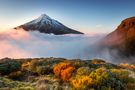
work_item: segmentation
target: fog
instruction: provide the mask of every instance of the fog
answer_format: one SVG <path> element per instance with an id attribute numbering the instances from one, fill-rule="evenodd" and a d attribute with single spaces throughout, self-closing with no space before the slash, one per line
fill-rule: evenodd
<path id="1" fill-rule="evenodd" d="M 18 30 L 10 29 L 11 30 L 7 30 L 4 32 L 0 32 L 0 58 L 8 57 L 11 58 L 23 58 L 42 57 L 59 57 L 72 59 L 76 58 L 83 59 L 88 59 L 99 58 L 107 60 L 111 60 L 110 61 L 114 59 L 112 55 L 113 54 L 117 54 L 115 50 L 110 53 L 111 52 L 107 49 L 105 49 L 101 51 L 99 43 L 96 43 L 106 35 L 104 34 L 86 35 L 75 35 L 71 34 L 65 35 L 54 35 L 44 34 L 36 31 L 34 32 L 29 32 L 25 31 L 22 29 Z"/>

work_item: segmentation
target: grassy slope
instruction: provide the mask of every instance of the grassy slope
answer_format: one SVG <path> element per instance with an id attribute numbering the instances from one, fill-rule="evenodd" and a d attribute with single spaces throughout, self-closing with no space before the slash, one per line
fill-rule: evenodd
<path id="1" fill-rule="evenodd" d="M 30 59 L 32 58 L 26 59 L 15 59 L 5 58 L 0 60 L 0 90 L 91 90 L 125 90 L 134 90 L 135 86 L 135 66 L 133 65 L 125 64 L 121 64 L 117 65 L 109 63 L 99 59 L 89 60 L 82 60 L 78 59 L 70 60 L 62 58 L 54 58 L 50 57 L 52 58 L 36 58 Z"/>

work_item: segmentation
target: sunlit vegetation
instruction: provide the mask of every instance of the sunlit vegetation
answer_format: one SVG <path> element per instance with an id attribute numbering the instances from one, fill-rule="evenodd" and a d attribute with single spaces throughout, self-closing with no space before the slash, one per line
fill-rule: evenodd
<path id="1" fill-rule="evenodd" d="M 92 62 L 92 64 L 105 64 L 106 62 L 100 59 L 93 59 Z"/>
<path id="2" fill-rule="evenodd" d="M 133 70 L 135 71 L 135 65 L 134 64 L 122 63 L 118 65 L 120 66 L 120 67 L 128 69 Z"/>
<path id="3" fill-rule="evenodd" d="M 135 86 L 135 66 L 130 64 L 121 64 L 117 65 L 106 62 L 105 61 L 100 59 L 88 60 L 81 60 L 79 59 L 69 60 L 62 58 L 56 58 L 50 57 L 52 58 L 39 58 L 29 59 L 31 58 L 25 59 L 15 59 L 5 58 L 1 60 L 0 61 L 0 90 L 51 90 L 134 90 Z"/>
<path id="4" fill-rule="evenodd" d="M 74 70 L 75 70 L 75 67 L 70 64 L 72 63 L 66 62 L 62 62 L 58 64 L 54 67 L 53 72 L 56 74 L 54 75 L 60 78 L 64 81 L 69 81 L 72 75 Z"/>
<path id="5" fill-rule="evenodd" d="M 87 67 L 80 67 L 77 71 L 77 75 L 89 75 L 94 69 Z"/>
<path id="6" fill-rule="evenodd" d="M 122 69 L 112 69 L 111 71 L 113 72 L 116 78 L 117 78 L 122 82 L 126 84 L 129 83 L 135 83 L 134 77 L 132 76 L 131 75 L 131 71 L 126 70 Z"/>
<path id="7" fill-rule="evenodd" d="M 21 63 L 20 62 L 15 60 L 11 60 L 7 58 L 4 59 L 6 60 L 1 60 L 0 63 L 0 74 L 10 74 L 12 72 L 19 70 L 21 67 Z"/>

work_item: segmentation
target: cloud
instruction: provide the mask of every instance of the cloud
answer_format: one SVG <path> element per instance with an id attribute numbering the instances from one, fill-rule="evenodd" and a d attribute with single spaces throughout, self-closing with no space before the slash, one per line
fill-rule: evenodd
<path id="1" fill-rule="evenodd" d="M 74 34 L 68 35 L 50 35 L 37 32 L 29 32 L 25 31 L 22 29 L 18 30 L 10 29 L 0 33 L 0 48 L 1 46 L 0 54 L 0 58 L 8 57 L 13 58 L 19 58 L 36 57 L 56 57 L 73 58 L 81 58 L 86 59 L 91 58 L 89 54 L 91 53 L 85 53 L 88 47 L 89 48 L 93 48 L 92 44 L 98 41 L 104 35 L 98 35 L 98 38 L 97 36 L 89 35 L 72 35 Z"/>
<path id="2" fill-rule="evenodd" d="M 129 58 L 125 58 L 123 59 L 119 56 L 118 52 L 119 53 L 117 49 L 110 49 L 106 47 L 103 48 L 100 42 L 98 42 L 106 36 L 105 34 L 81 35 L 68 34 L 66 35 L 54 35 L 44 34 L 37 31 L 31 32 L 24 31 L 23 29 L 16 30 L 12 29 L 1 32 L 0 33 L 0 58 L 6 58 L 4 57 L 15 58 L 24 58 L 43 57 L 59 57 L 73 59 L 77 59 L 77 58 L 81 59 L 85 59 L 90 60 L 94 58 L 98 58 L 103 59 L 110 62 L 116 63 L 123 62 L 127 62 Z M 132 60 L 129 60 L 133 62 L 134 57 L 131 57 Z"/>
<path id="3" fill-rule="evenodd" d="M 99 24 L 94 27 L 99 28 L 103 27 L 103 25 L 101 24 Z"/>

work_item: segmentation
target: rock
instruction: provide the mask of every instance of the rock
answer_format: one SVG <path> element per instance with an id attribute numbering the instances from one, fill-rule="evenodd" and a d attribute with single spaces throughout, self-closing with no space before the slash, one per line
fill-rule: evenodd
<path id="1" fill-rule="evenodd" d="M 119 51 L 119 55 L 120 54 L 123 56 L 127 56 L 125 57 L 130 56 L 131 56 L 135 55 L 135 17 L 131 17 L 129 18 L 128 18 L 122 21 L 120 25 L 118 26 L 116 30 L 106 36 L 102 43 L 103 45 L 104 46 L 112 48 L 110 49 L 115 49 Z"/>

